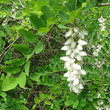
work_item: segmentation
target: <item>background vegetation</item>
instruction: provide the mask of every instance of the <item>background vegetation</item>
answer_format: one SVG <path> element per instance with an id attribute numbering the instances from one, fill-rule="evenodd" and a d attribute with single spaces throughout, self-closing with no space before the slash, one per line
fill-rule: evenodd
<path id="1" fill-rule="evenodd" d="M 0 109 L 3 110 L 84 110 L 95 110 L 98 102 L 103 101 L 104 104 L 100 106 L 110 106 L 110 53 L 110 24 L 110 11 L 109 0 L 0 0 Z M 61 51 L 61 47 L 64 45 L 65 39 L 64 37 L 66 32 L 70 29 L 72 29 L 76 26 L 82 29 L 86 29 L 88 32 L 88 36 L 85 38 L 88 43 L 85 49 L 88 55 L 87 57 L 84 57 L 84 62 L 83 66 L 87 73 L 87 75 L 83 77 L 84 83 L 84 88 L 80 94 L 75 94 L 74 92 L 70 92 L 69 89 L 67 79 L 63 76 L 66 71 L 63 63 L 60 59 L 61 56 L 65 55 L 65 52 Z M 107 19 L 106 22 L 106 30 L 102 32 L 100 29 L 98 19 L 102 16 Z M 102 47 L 99 52 L 98 56 L 94 56 L 92 52 L 96 51 L 98 44 Z"/>

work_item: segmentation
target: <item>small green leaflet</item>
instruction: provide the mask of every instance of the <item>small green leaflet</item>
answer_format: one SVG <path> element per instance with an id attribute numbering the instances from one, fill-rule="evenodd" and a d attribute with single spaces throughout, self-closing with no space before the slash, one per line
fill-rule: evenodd
<path id="1" fill-rule="evenodd" d="M 41 10 L 43 14 L 41 17 L 45 22 L 48 18 L 49 18 L 53 16 L 53 12 L 51 10 L 48 6 L 43 6 Z"/>
<path id="2" fill-rule="evenodd" d="M 27 58 L 26 62 L 27 61 L 34 55 L 34 51 L 25 57 Z"/>
<path id="3" fill-rule="evenodd" d="M 73 104 L 73 100 L 67 100 L 66 102 L 65 100 L 65 105 L 68 106 L 72 105 Z"/>
<path id="4" fill-rule="evenodd" d="M 45 75 L 43 73 L 39 73 L 35 72 L 36 73 L 32 73 L 30 76 L 30 80 L 31 79 L 35 81 L 38 81 L 40 77 L 40 76 Z"/>
<path id="5" fill-rule="evenodd" d="M 51 105 L 51 103 L 52 102 L 48 101 L 43 102 L 47 105 Z"/>
<path id="6" fill-rule="evenodd" d="M 3 66 L 0 68 L 6 72 L 11 73 L 16 73 L 20 72 L 20 68 L 16 66 L 12 65 L 10 66 Z"/>
<path id="7" fill-rule="evenodd" d="M 69 17 L 69 22 L 72 23 L 77 15 L 77 12 L 76 11 L 72 11 Z"/>
<path id="8" fill-rule="evenodd" d="M 31 50 L 28 46 L 24 45 L 16 44 L 12 44 L 12 45 L 17 51 L 21 52 L 24 56 L 28 54 Z"/>
<path id="9" fill-rule="evenodd" d="M 97 5 L 96 1 L 93 1 L 91 0 L 87 5 L 82 11 L 84 12 L 88 11 L 92 8 Z"/>
<path id="10" fill-rule="evenodd" d="M 37 15 L 33 14 L 30 16 L 30 20 L 33 26 L 37 29 L 39 29 L 41 27 L 45 27 L 46 26 L 43 20 L 38 17 Z"/>
<path id="11" fill-rule="evenodd" d="M 7 91 L 13 89 L 17 86 L 18 82 L 17 84 L 17 79 L 13 77 L 8 77 L 4 79 L 2 85 L 2 91 Z"/>
<path id="12" fill-rule="evenodd" d="M 59 13 L 59 17 L 60 17 L 62 21 L 68 22 L 69 17 L 70 16 L 63 11 L 60 11 Z"/>
<path id="13" fill-rule="evenodd" d="M 78 108 L 77 107 L 79 103 L 79 102 L 80 101 L 76 100 L 73 105 L 72 107 L 74 108 Z"/>
<path id="14" fill-rule="evenodd" d="M 35 47 L 34 50 L 36 54 L 40 53 L 43 49 L 43 42 L 40 41 Z"/>
<path id="15" fill-rule="evenodd" d="M 28 61 L 27 61 L 24 67 L 26 75 L 29 76 L 30 63 L 32 62 Z"/>
<path id="16" fill-rule="evenodd" d="M 20 58 L 16 59 L 15 59 L 5 62 L 5 64 L 12 64 L 18 66 L 20 66 L 24 64 L 25 62 L 25 60 Z"/>
<path id="17" fill-rule="evenodd" d="M 23 71 L 22 74 L 21 72 L 18 78 L 17 78 L 19 86 L 22 88 L 24 88 L 24 87 L 26 83 L 26 75 Z"/>
<path id="18" fill-rule="evenodd" d="M 38 37 L 36 35 L 29 31 L 22 29 L 21 30 L 20 28 L 19 33 L 25 40 L 30 42 L 34 42 L 38 41 Z"/>
<path id="19" fill-rule="evenodd" d="M 65 29 L 74 29 L 69 27 L 62 25 L 64 24 L 59 24 L 58 27 L 62 29 L 62 28 Z"/>

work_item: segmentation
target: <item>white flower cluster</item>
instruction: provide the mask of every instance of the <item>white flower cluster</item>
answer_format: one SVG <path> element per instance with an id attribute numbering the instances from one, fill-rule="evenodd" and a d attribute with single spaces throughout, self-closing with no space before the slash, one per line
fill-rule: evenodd
<path id="1" fill-rule="evenodd" d="M 98 46 L 93 45 L 92 47 L 94 51 L 93 54 L 93 56 L 98 56 L 98 54 L 102 47 L 101 45 L 96 45 Z"/>
<path id="2" fill-rule="evenodd" d="M 110 110 L 110 106 L 109 105 L 105 105 L 103 100 L 99 100 L 101 101 L 97 101 L 97 106 L 95 106 L 96 110 Z"/>
<path id="3" fill-rule="evenodd" d="M 105 19 L 101 16 L 98 20 L 100 24 L 99 24 L 101 28 L 101 31 L 104 31 L 106 28 L 105 23 L 106 19 Z"/>
<path id="4" fill-rule="evenodd" d="M 12 6 L 11 17 L 14 18 L 15 18 L 17 13 L 16 9 L 18 9 L 18 6 Z"/>
<path id="5" fill-rule="evenodd" d="M 95 68 L 97 66 L 99 68 L 104 64 L 103 60 L 101 63 L 98 59 L 97 60 L 98 54 L 100 51 L 102 47 L 101 45 L 97 45 L 96 47 L 96 45 L 92 45 L 93 53 L 94 58 L 95 56 L 95 60 L 96 64 L 95 62 Z"/>
<path id="6" fill-rule="evenodd" d="M 66 33 L 65 37 L 69 39 L 65 42 L 65 45 L 60 49 L 66 51 L 66 56 L 59 58 L 64 61 L 65 61 L 64 68 L 68 69 L 67 70 L 67 73 L 64 74 L 64 77 L 67 77 L 67 81 L 69 82 L 68 86 L 70 87 L 70 91 L 74 91 L 76 93 L 80 93 L 81 89 L 83 89 L 83 84 L 82 86 L 83 81 L 82 80 L 81 75 L 86 75 L 86 71 L 81 68 L 82 60 L 83 60 L 82 58 L 83 56 L 87 56 L 86 52 L 84 51 L 83 50 L 83 46 L 87 44 L 87 42 L 83 40 L 85 35 L 88 35 L 88 32 L 84 30 L 80 31 L 79 28 L 74 28 L 74 32 L 71 30 Z"/>
<path id="7" fill-rule="evenodd" d="M 106 101 L 101 99 L 101 94 L 99 92 L 98 97 L 97 105 L 95 105 L 96 110 L 110 110 L 110 107 L 109 102 L 110 104 L 110 99 L 108 99 L 107 103 L 109 104 L 107 105 L 106 106 L 104 101 Z"/>

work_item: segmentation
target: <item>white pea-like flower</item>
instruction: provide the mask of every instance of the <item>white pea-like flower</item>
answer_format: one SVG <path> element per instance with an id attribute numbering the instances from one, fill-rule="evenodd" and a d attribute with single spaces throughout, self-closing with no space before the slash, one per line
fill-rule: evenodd
<path id="1" fill-rule="evenodd" d="M 101 26 L 101 31 L 104 31 L 106 28 L 105 24 L 106 18 L 105 20 L 102 16 L 98 19 L 99 23 L 100 28 Z"/>
<path id="2" fill-rule="evenodd" d="M 70 58 L 66 56 L 64 57 L 59 58 L 64 61 L 68 61 L 69 59 Z"/>
<path id="3" fill-rule="evenodd" d="M 82 75 L 86 75 L 86 71 L 84 70 L 82 70 L 80 71 Z"/>
<path id="4" fill-rule="evenodd" d="M 70 55 L 72 51 L 71 49 L 68 49 L 66 53 L 66 55 Z"/>
<path id="5" fill-rule="evenodd" d="M 79 32 L 79 37 L 82 39 L 84 39 L 84 36 L 89 34 L 88 33 L 86 30 L 81 30 L 83 31 Z"/>
<path id="6" fill-rule="evenodd" d="M 63 50 L 68 50 L 70 48 L 68 46 L 64 46 L 60 49 Z"/>
<path id="7" fill-rule="evenodd" d="M 82 61 L 82 57 L 79 55 L 76 56 L 76 57 L 78 61 Z"/>
<path id="8" fill-rule="evenodd" d="M 71 43 L 71 48 L 74 48 L 76 45 L 76 43 L 74 42 Z"/>
<path id="9" fill-rule="evenodd" d="M 79 79 L 75 79 L 73 83 L 73 85 L 78 85 L 79 83 Z"/>
<path id="10" fill-rule="evenodd" d="M 78 51 L 79 50 L 83 50 L 83 48 L 79 43 L 77 46 Z"/>
<path id="11" fill-rule="evenodd" d="M 71 30 L 70 30 L 66 33 L 65 37 L 68 37 L 72 35 L 73 31 Z"/>
<path id="12" fill-rule="evenodd" d="M 74 30 L 75 34 L 77 32 L 79 32 L 79 28 L 77 27 L 75 27 Z"/>
<path id="13" fill-rule="evenodd" d="M 73 68 L 77 70 L 81 70 L 81 66 L 77 64 L 73 64 Z"/>
<path id="14" fill-rule="evenodd" d="M 105 20 L 102 16 L 97 20 L 101 23 L 103 23 L 107 20 L 106 19 Z"/>
<path id="15" fill-rule="evenodd" d="M 82 51 L 78 53 L 80 54 L 78 55 L 83 56 L 87 56 L 86 52 Z"/>
<path id="16" fill-rule="evenodd" d="M 66 33 L 65 37 L 68 38 L 64 45 L 61 49 L 61 50 L 66 51 L 66 56 L 61 57 L 60 59 L 64 61 L 65 62 L 64 64 L 64 68 L 68 69 L 67 70 L 67 71 L 64 75 L 64 77 L 67 77 L 67 81 L 69 82 L 68 86 L 70 87 L 70 91 L 74 91 L 76 93 L 80 93 L 83 88 L 83 84 L 82 84 L 83 82 L 81 76 L 82 75 L 86 75 L 86 71 L 82 69 L 82 65 L 81 64 L 83 60 L 83 56 L 87 56 L 87 54 L 84 50 L 83 52 L 83 46 L 86 45 L 87 45 L 87 43 L 84 39 L 84 36 L 89 34 L 88 33 L 86 30 L 79 31 L 81 30 L 77 27 L 76 28 L 75 26 L 74 31 L 70 30 Z"/>
<path id="17" fill-rule="evenodd" d="M 79 40 L 78 43 L 81 45 L 87 45 L 87 42 L 83 40 Z"/>

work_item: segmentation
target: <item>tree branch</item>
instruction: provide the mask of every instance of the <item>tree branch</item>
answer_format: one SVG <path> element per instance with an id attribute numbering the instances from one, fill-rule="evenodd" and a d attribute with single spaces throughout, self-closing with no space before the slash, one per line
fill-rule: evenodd
<path id="1" fill-rule="evenodd" d="M 4 51 L 0 54 L 1 60 L 0 58 L 0 63 L 1 63 L 4 57 L 7 53 L 11 47 L 11 45 L 15 43 L 16 41 L 17 40 L 21 37 L 17 37 L 9 46 L 4 49 Z"/>
<path id="2" fill-rule="evenodd" d="M 21 0 L 19 0 L 20 4 L 24 9 L 26 7 L 22 4 Z"/>
<path id="3" fill-rule="evenodd" d="M 99 5 L 100 7 L 105 6 L 110 6 L 110 3 L 103 3 Z"/>

